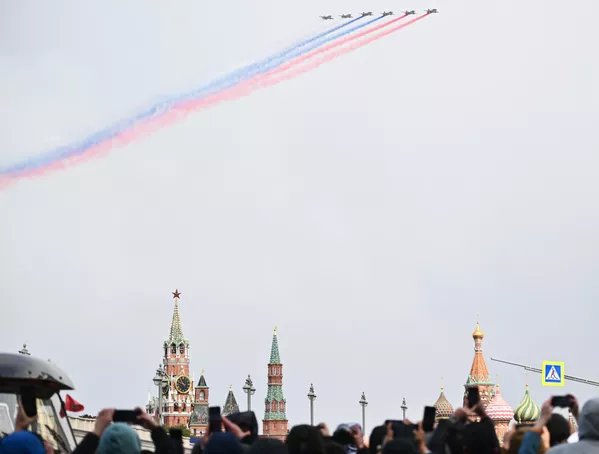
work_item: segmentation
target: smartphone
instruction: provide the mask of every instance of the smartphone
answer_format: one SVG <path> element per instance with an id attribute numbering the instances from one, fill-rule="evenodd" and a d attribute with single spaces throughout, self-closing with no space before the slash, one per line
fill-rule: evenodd
<path id="1" fill-rule="evenodd" d="M 217 407 L 209 407 L 209 433 L 216 433 L 222 431 L 222 422 L 221 411 L 220 407 L 216 406 Z"/>
<path id="2" fill-rule="evenodd" d="M 432 432 L 434 429 L 435 420 L 436 412 L 436 408 L 429 406 L 425 406 L 424 411 L 422 422 L 422 428 L 424 432 Z"/>
<path id="3" fill-rule="evenodd" d="M 480 402 L 480 397 L 479 390 L 477 386 L 473 386 L 475 387 L 469 387 L 467 391 L 467 400 L 468 408 L 472 409 L 473 408 Z"/>
<path id="4" fill-rule="evenodd" d="M 115 410 L 113 417 L 113 422 L 135 423 L 138 423 L 138 417 L 141 413 L 135 410 Z"/>
<path id="5" fill-rule="evenodd" d="M 569 408 L 572 406 L 573 402 L 571 398 L 567 396 L 553 396 L 551 402 L 551 407 Z"/>
<path id="6" fill-rule="evenodd" d="M 33 387 L 23 387 L 20 391 L 20 396 L 23 409 L 26 415 L 31 418 L 35 417 L 37 414 L 37 408 L 35 388 Z"/>

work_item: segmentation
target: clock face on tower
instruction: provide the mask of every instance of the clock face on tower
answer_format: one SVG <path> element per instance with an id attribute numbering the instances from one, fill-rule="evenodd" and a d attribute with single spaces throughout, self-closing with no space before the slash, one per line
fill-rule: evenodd
<path id="1" fill-rule="evenodd" d="M 186 394 L 190 391 L 191 387 L 191 381 L 189 377 L 184 375 L 181 375 L 176 379 L 175 384 L 176 388 L 178 392 L 182 394 Z"/>

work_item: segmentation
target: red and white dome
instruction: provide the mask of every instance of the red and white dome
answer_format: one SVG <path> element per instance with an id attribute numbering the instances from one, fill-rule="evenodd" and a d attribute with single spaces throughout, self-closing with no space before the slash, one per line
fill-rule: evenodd
<path id="1" fill-rule="evenodd" d="M 499 385 L 497 385 L 495 395 L 486 408 L 486 412 L 490 419 L 494 421 L 504 421 L 508 422 L 512 420 L 514 416 L 514 411 L 510 405 L 504 399 L 501 394 Z"/>

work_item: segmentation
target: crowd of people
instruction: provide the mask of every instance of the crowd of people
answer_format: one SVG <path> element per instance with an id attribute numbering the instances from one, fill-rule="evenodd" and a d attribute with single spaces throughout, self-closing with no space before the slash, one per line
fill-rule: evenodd
<path id="1" fill-rule="evenodd" d="M 295 425 L 289 432 L 285 441 L 269 438 L 261 438 L 258 434 L 258 423 L 253 411 L 222 417 L 222 430 L 209 431 L 193 446 L 193 454 L 446 454 L 532 454 L 549 452 L 555 454 L 599 454 L 599 398 L 588 400 L 579 412 L 577 400 L 570 395 L 571 401 L 570 409 L 578 424 L 577 433 L 567 419 L 555 412 L 550 398 L 543 404 L 539 420 L 532 426 L 516 426 L 505 435 L 501 448 L 493 423 L 480 403 L 471 408 L 464 407 L 456 410 L 450 419 L 441 421 L 429 432 L 424 431 L 422 422 L 415 424 L 406 420 L 388 421 L 374 428 L 366 440 L 360 424 L 341 424 L 331 434 L 325 423 L 317 425 Z M 93 431 L 87 434 L 75 450 L 73 454 L 137 454 L 143 452 L 138 434 L 129 423 L 113 422 L 114 409 L 104 409 L 98 414 Z M 56 454 L 50 444 L 28 429 L 35 419 L 27 416 L 19 407 L 14 433 L 0 440 L 0 454 Z M 137 414 L 135 423 L 150 431 L 156 454 L 183 454 L 183 445 L 171 436 L 149 415 L 141 409 L 136 409 Z"/>

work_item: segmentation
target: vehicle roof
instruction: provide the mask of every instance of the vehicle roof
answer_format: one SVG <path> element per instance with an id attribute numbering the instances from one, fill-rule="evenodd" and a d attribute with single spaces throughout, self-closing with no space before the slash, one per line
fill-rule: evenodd
<path id="1" fill-rule="evenodd" d="M 61 390 L 70 390 L 74 389 L 74 385 L 68 376 L 57 366 L 49 361 L 45 361 L 39 358 L 27 355 L 8 353 L 0 353 L 0 393 L 19 393 L 21 388 L 27 386 L 33 386 L 36 390 L 36 396 L 39 398 L 50 398 L 52 395 Z"/>

